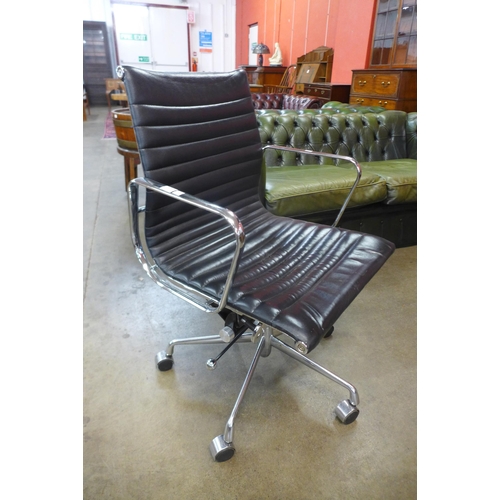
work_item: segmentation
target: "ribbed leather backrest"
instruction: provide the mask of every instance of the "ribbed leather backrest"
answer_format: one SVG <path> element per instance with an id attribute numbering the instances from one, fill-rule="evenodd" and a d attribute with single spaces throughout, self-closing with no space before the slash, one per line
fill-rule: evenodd
<path id="1" fill-rule="evenodd" d="M 256 120 L 245 71 L 237 71 L 226 73 L 160 73 L 126 66 L 124 79 L 141 161 L 146 177 L 176 188 L 182 191 L 228 208 L 245 198 L 254 199 L 258 194 L 262 162 L 262 151 Z M 156 193 L 148 192 L 146 200 L 147 227 L 150 236 L 181 224 L 184 230 L 189 229 L 189 221 L 196 217 L 191 206 L 177 202 Z"/>

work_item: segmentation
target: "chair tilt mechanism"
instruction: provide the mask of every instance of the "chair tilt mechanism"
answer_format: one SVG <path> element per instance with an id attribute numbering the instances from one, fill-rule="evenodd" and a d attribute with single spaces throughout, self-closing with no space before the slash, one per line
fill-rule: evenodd
<path id="1" fill-rule="evenodd" d="M 335 416 L 347 425 L 358 417 L 359 395 L 354 386 L 306 357 L 323 338 L 331 334 L 335 322 L 393 252 L 395 245 L 379 237 L 314 223 L 272 215 L 263 207 L 263 150 L 245 72 L 211 73 L 161 73 L 129 67 L 118 67 L 118 74 L 124 80 L 145 177 L 132 180 L 128 187 L 132 238 L 138 259 L 148 274 L 158 285 L 206 312 L 219 314 L 224 323 L 218 335 L 172 340 L 165 350 L 156 355 L 158 370 L 165 371 L 172 369 L 174 348 L 188 344 L 223 344 L 222 353 L 206 362 L 209 369 L 214 369 L 221 356 L 236 342 L 256 343 L 255 354 L 223 433 L 212 440 L 209 447 L 213 459 L 220 462 L 231 458 L 235 450 L 233 442 L 234 420 L 260 357 L 268 357 L 274 347 L 341 386 L 349 393 L 335 408 Z M 317 152 L 354 167 L 358 174 L 346 204 L 361 175 L 359 164 L 350 157 Z M 138 204 L 143 192 L 144 206 Z M 283 146 L 285 150 L 299 151 Z"/>

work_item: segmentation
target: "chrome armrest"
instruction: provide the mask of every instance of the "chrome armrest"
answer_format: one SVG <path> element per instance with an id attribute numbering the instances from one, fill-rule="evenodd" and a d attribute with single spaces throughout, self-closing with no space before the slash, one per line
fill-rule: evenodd
<path id="1" fill-rule="evenodd" d="M 136 254 L 146 272 L 157 284 L 206 312 L 220 312 L 226 305 L 228 296 L 234 277 L 245 240 L 245 235 L 243 227 L 237 216 L 229 210 L 185 193 L 167 185 L 163 185 L 153 180 L 142 178 L 137 178 L 130 181 L 128 191 L 130 225 L 132 240 L 136 250 Z M 235 240 L 235 250 L 221 297 L 214 297 L 199 291 L 167 275 L 161 271 L 142 244 L 142 236 L 139 221 L 139 214 L 144 211 L 144 207 L 138 207 L 138 187 L 147 189 L 215 214 L 222 218 L 232 230 Z"/>
<path id="2" fill-rule="evenodd" d="M 285 146 L 267 145 L 261 149 L 275 149 L 284 151 L 288 151 L 305 154 L 309 154 L 317 156 L 322 156 L 330 158 L 348 161 L 353 164 L 356 169 L 357 175 L 355 180 L 341 208 L 332 227 L 336 227 L 340 220 L 351 198 L 354 191 L 358 184 L 362 174 L 362 170 L 360 165 L 354 158 L 330 153 L 309 150 L 294 148 Z"/>

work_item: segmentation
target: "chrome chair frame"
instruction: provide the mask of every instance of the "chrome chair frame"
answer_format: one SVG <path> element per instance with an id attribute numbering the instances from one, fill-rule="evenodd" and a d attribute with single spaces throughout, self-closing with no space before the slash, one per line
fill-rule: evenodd
<path id="1" fill-rule="evenodd" d="M 218 313 L 226 307 L 227 299 L 239 261 L 240 254 L 245 242 L 244 228 L 238 218 L 232 211 L 190 195 L 170 186 L 163 185 L 150 179 L 137 178 L 130 181 L 128 188 L 129 209 L 132 241 L 136 250 L 136 255 L 150 278 L 159 285 L 204 311 L 214 313 Z M 138 215 L 144 208 L 138 206 L 138 187 L 142 187 L 186 203 L 217 215 L 224 219 L 233 232 L 235 239 L 235 251 L 222 294 L 220 298 L 204 294 L 164 274 L 148 256 L 141 241 L 139 229 Z M 335 154 L 275 145 L 266 145 L 262 149 L 273 149 L 311 155 L 327 157 L 333 159 L 351 162 L 356 170 L 356 178 L 344 202 L 332 227 L 337 226 L 358 184 L 362 174 L 361 166 L 354 158 Z"/>
<path id="2" fill-rule="evenodd" d="M 286 334 L 241 313 L 227 305 L 227 300 L 245 241 L 244 228 L 236 215 L 231 211 L 152 180 L 143 178 L 137 178 L 130 181 L 128 189 L 131 234 L 137 257 L 147 274 L 161 287 L 205 312 L 212 313 L 220 313 L 225 310 L 233 311 L 242 322 L 236 334 L 231 328 L 225 327 L 216 335 L 171 340 L 165 351 L 160 351 L 156 356 L 156 363 L 159 370 L 166 371 L 172 369 L 174 348 L 179 345 L 208 344 L 228 344 L 216 359 L 207 360 L 207 368 L 214 369 L 219 358 L 236 342 L 257 343 L 256 351 L 235 404 L 225 427 L 224 433 L 213 439 L 209 447 L 213 460 L 220 462 L 228 460 L 234 455 L 235 449 L 233 443 L 234 421 L 260 358 L 269 356 L 271 349 L 275 348 L 312 369 L 348 390 L 349 398 L 340 402 L 335 409 L 335 414 L 340 421 L 346 424 L 353 422 L 358 416 L 359 395 L 356 389 L 353 385 L 306 357 L 308 346 L 303 342 L 298 341 L 292 346 L 276 337 L 283 335 L 294 343 Z M 139 188 L 148 189 L 191 205 L 221 217 L 234 235 L 235 249 L 221 297 L 217 297 L 204 293 L 174 279 L 161 271 L 143 245 L 143 232 L 140 219 L 145 209 L 139 206 Z M 352 163 L 356 170 L 356 178 L 347 196 L 333 225 L 337 225 L 362 175 L 361 166 L 354 158 L 328 153 L 282 146 L 268 145 L 263 150 L 271 148 L 280 150 L 325 157 Z M 249 329 L 252 333 L 244 333 Z"/>

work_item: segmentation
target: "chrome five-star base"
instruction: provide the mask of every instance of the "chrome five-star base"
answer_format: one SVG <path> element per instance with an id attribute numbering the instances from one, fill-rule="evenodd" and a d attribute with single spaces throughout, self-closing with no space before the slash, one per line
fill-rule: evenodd
<path id="1" fill-rule="evenodd" d="M 273 347 L 288 355 L 340 385 L 349 391 L 349 398 L 340 402 L 335 409 L 335 415 L 343 424 L 349 424 L 355 421 L 359 413 L 358 407 L 359 399 L 356 388 L 349 383 L 316 363 L 289 345 L 277 338 L 273 333 L 280 334 L 267 325 L 258 323 L 251 333 L 237 332 L 236 334 L 227 326 L 221 330 L 219 335 L 172 340 L 169 344 L 167 350 L 159 352 L 156 356 L 156 363 L 159 371 L 169 371 L 173 365 L 173 353 L 176 345 L 211 344 L 229 343 L 229 344 L 216 359 L 208 359 L 207 364 L 208 369 L 215 369 L 219 358 L 225 353 L 230 346 L 237 342 L 252 342 L 257 344 L 257 348 L 233 409 L 226 424 L 224 433 L 214 438 L 209 447 L 213 459 L 218 462 L 223 462 L 232 458 L 235 452 L 235 448 L 233 443 L 234 423 L 237 413 L 247 390 L 260 358 L 269 356 Z"/>

